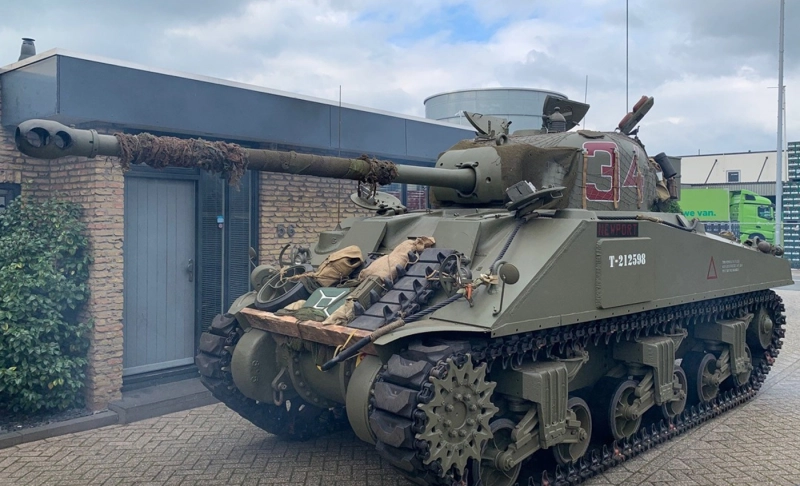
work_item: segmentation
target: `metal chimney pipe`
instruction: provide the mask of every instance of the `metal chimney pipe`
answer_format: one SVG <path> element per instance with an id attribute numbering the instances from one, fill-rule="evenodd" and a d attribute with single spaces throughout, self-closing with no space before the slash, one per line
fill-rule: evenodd
<path id="1" fill-rule="evenodd" d="M 36 49 L 34 43 L 34 39 L 30 38 L 24 38 L 21 46 L 20 55 L 18 61 L 20 61 L 33 56 L 36 54 Z"/>

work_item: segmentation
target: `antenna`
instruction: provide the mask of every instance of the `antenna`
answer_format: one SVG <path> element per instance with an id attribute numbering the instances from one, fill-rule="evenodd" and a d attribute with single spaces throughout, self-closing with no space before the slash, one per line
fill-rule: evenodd
<path id="1" fill-rule="evenodd" d="M 587 73 L 585 83 L 585 89 L 584 104 L 588 103 L 587 102 L 588 94 L 588 82 L 589 76 Z M 585 124 L 586 118 L 584 115 L 583 121 L 582 128 L 585 128 Z"/>
<path id="2" fill-rule="evenodd" d="M 338 149 L 337 156 L 341 158 L 341 122 L 342 100 L 342 88 L 340 84 L 339 89 L 339 94 L 338 117 Z M 337 200 L 337 221 L 341 221 L 341 192 L 342 182 L 341 178 L 338 179 Z"/>
<path id="3" fill-rule="evenodd" d="M 626 106 L 625 113 L 629 113 L 629 105 L 628 82 L 629 74 L 628 61 L 628 28 L 629 30 L 628 23 L 628 0 L 626 0 Z"/>

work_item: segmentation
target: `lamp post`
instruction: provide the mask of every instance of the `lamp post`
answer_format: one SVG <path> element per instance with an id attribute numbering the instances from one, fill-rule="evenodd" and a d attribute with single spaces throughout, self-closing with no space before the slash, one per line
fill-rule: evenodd
<path id="1" fill-rule="evenodd" d="M 780 17 L 779 40 L 779 61 L 778 84 L 778 110 L 777 143 L 776 178 L 776 205 L 775 228 L 775 244 L 779 246 L 782 242 L 782 223 L 783 219 L 782 208 L 782 174 L 783 152 L 782 148 L 783 142 L 782 138 L 783 134 L 783 99 L 784 95 L 783 84 L 783 65 L 784 43 L 784 22 L 785 0 L 780 0 Z"/>

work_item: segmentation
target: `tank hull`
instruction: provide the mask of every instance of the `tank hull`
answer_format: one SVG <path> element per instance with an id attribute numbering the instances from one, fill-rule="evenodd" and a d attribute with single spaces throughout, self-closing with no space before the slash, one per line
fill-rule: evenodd
<path id="1" fill-rule="evenodd" d="M 238 341 L 227 357 L 217 354 L 222 364 L 201 373 L 220 399 L 235 409 L 243 402 L 256 408 L 284 410 L 285 402 L 301 403 L 317 414 L 294 434 L 272 423 L 265 429 L 288 437 L 307 438 L 310 423 L 322 433 L 348 426 L 364 441 L 372 443 L 395 467 L 424 484 L 451 484 L 470 477 L 510 474 L 519 477 L 554 473 L 551 461 L 577 467 L 615 444 L 633 444 L 643 433 L 656 442 L 668 439 L 674 427 L 687 429 L 698 413 L 704 416 L 713 408 L 730 408 L 755 394 L 777 354 L 785 320 L 780 299 L 768 288 L 792 284 L 789 262 L 715 235 L 704 234 L 702 226 L 689 228 L 675 215 L 569 210 L 549 211 L 522 223 L 507 212 L 488 209 L 461 214 L 448 209 L 365 219 L 351 223 L 340 245 L 356 242 L 364 252 L 387 252 L 411 235 L 432 234 L 443 251 L 450 246 L 469 260 L 473 275 L 486 274 L 500 256 L 519 270 L 519 280 L 512 285 L 500 282 L 474 290 L 471 304 L 462 298 L 375 340 L 355 357 L 324 372 L 318 368 L 353 342 L 370 336 L 371 330 L 341 325 L 325 325 L 251 308 L 239 309 L 229 317 L 237 330 L 226 338 Z M 504 466 L 470 466 L 487 453 L 480 431 L 494 427 L 493 436 L 511 437 L 508 428 L 525 430 L 496 454 Z M 621 402 L 627 396 L 628 420 L 606 418 Z M 301 420 L 299 413 L 274 422 L 282 424 Z M 200 347 L 199 363 L 212 356 Z M 429 302 L 430 307 L 446 300 L 442 294 Z M 317 261 L 333 250 L 325 247 L 326 253 L 313 252 Z M 447 397 L 474 395 L 456 403 Z M 454 383 L 441 377 L 460 376 Z M 219 387 L 220 380 L 236 386 Z"/>

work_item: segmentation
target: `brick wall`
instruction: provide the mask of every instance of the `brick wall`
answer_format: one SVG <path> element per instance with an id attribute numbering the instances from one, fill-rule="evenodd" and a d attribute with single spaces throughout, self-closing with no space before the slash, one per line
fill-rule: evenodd
<path id="1" fill-rule="evenodd" d="M 87 226 L 89 250 L 95 260 L 89 269 L 89 284 L 90 296 L 82 318 L 91 318 L 94 322 L 87 370 L 86 393 L 86 405 L 94 410 L 105 409 L 109 401 L 121 398 L 122 370 L 123 262 L 122 258 L 124 185 L 122 172 L 111 159 L 70 158 L 53 161 L 34 159 L 22 156 L 15 150 L 12 128 L 0 126 L 0 182 L 21 183 L 22 196 L 35 197 L 53 196 L 79 203 L 84 207 L 83 220 Z M 0 121 L 2 121 L 2 107 L 0 103 Z"/>
<path id="2" fill-rule="evenodd" d="M 11 183 L 22 184 L 22 159 L 15 156 L 15 152 L 13 138 L 4 133 L 0 126 L 0 183 Z"/>
<path id="3" fill-rule="evenodd" d="M 88 359 L 86 396 L 88 406 L 93 409 L 105 409 L 109 401 L 121 398 L 123 338 L 123 249 L 124 181 L 122 172 L 114 158 L 102 158 L 90 159 L 78 157 L 51 161 L 49 192 L 57 197 L 81 204 L 84 209 L 83 219 L 87 226 L 89 249 L 94 260 L 89 269 L 89 286 L 90 296 L 82 317 L 93 319 L 94 325 Z"/>
<path id="4" fill-rule="evenodd" d="M 49 174 L 48 161 L 38 160 L 30 160 L 20 155 L 16 150 L 13 138 L 13 131 L 7 130 L 0 124 L 0 183 L 13 183 L 21 185 L 23 192 L 31 196 L 36 196 L 46 192 L 49 181 Z M 2 121 L 2 91 L 0 91 L 0 121 Z"/>
<path id="5" fill-rule="evenodd" d="M 360 209 L 350 201 L 349 196 L 356 191 L 356 181 L 330 179 L 307 176 L 296 176 L 262 172 L 260 176 L 259 191 L 259 263 L 264 264 L 276 264 L 282 247 L 288 243 L 292 244 L 284 258 L 288 259 L 289 253 L 295 245 L 304 246 L 312 249 L 316 243 L 319 232 L 334 229 L 339 221 L 349 217 L 369 215 L 368 211 Z M 293 237 L 285 236 L 279 239 L 277 229 L 278 224 L 294 226 L 295 233 Z"/>

